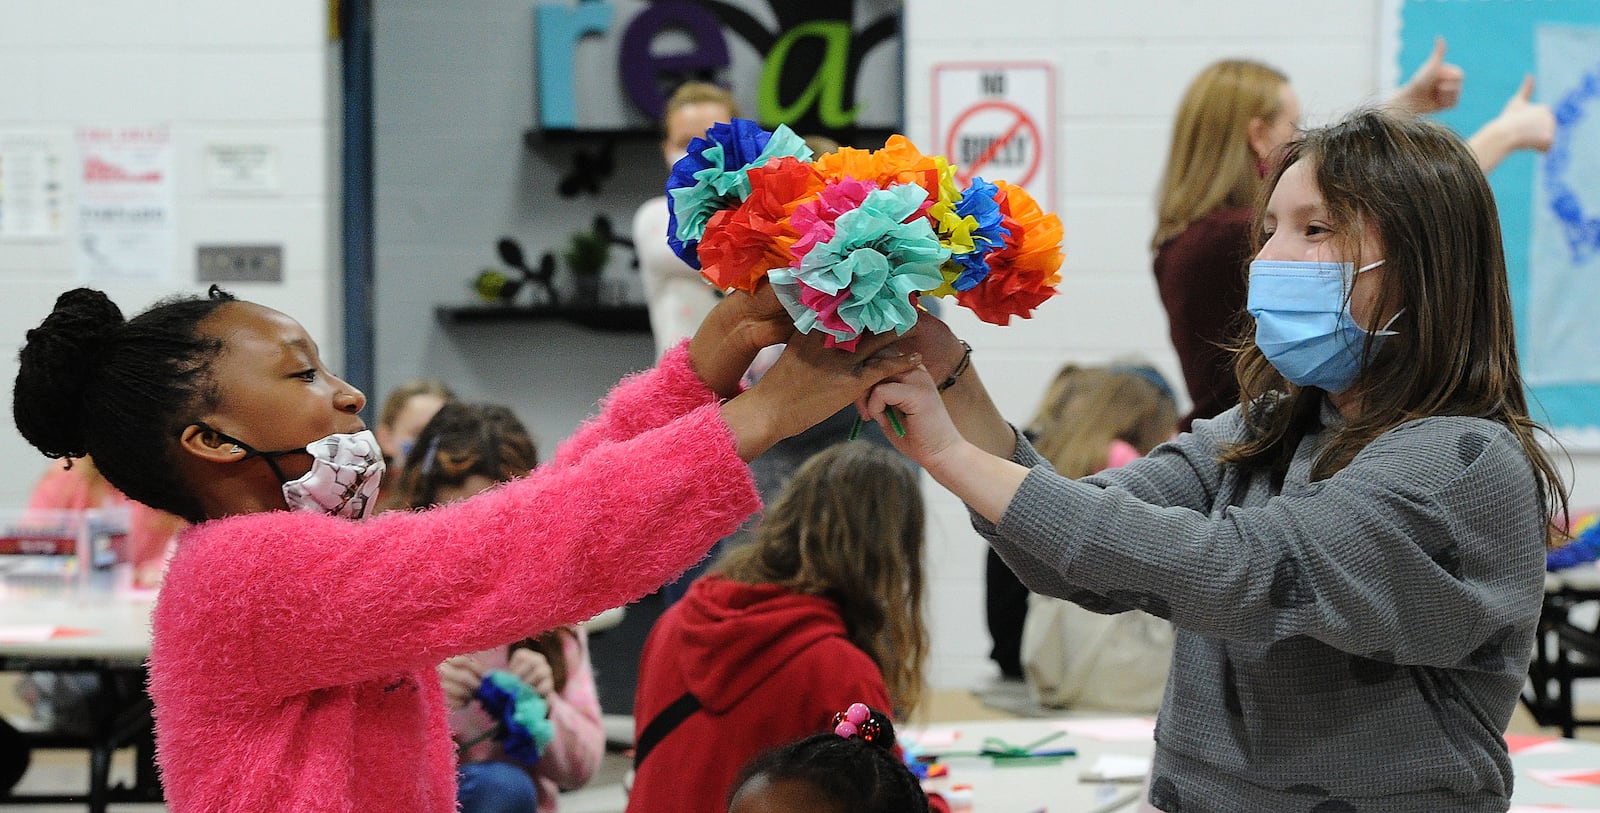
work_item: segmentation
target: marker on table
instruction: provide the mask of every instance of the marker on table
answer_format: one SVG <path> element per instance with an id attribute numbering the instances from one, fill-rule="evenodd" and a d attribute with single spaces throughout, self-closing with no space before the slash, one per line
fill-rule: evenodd
<path id="1" fill-rule="evenodd" d="M 1026 755 L 1029 757 L 1037 757 L 1076 756 L 1077 752 L 1075 748 L 1061 748 L 1063 749 L 1044 750 L 1034 751 Z"/>

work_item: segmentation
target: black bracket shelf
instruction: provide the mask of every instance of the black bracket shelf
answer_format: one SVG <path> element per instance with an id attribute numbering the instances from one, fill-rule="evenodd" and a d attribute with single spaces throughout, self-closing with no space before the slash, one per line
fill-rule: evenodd
<path id="1" fill-rule="evenodd" d="M 457 306 L 435 306 L 435 318 L 438 323 L 445 326 L 537 321 L 564 321 L 598 331 L 613 332 L 650 332 L 648 309 L 643 306 L 554 307 L 546 305 L 510 305 L 484 304 Z"/>
<path id="2" fill-rule="evenodd" d="M 572 143 L 583 144 L 609 140 L 634 141 L 644 142 L 661 139 L 661 135 L 659 129 L 649 128 L 639 129 L 529 129 L 524 131 L 523 138 L 524 146 L 532 150 L 546 143 Z"/>

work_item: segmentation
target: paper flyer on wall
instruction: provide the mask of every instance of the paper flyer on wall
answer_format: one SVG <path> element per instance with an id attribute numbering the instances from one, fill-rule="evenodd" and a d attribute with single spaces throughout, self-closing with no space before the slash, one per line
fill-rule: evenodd
<path id="1" fill-rule="evenodd" d="M 1593 348 L 1600 339 L 1600 322 L 1594 319 L 1594 304 L 1600 297 L 1600 200 L 1594 193 L 1600 178 L 1600 129 L 1592 125 L 1600 106 L 1600 29 L 1545 25 L 1536 31 L 1538 86 L 1556 110 L 1557 128 L 1554 144 L 1538 163 L 1530 265 L 1530 297 L 1524 375 L 1530 384 L 1600 383 L 1600 358 L 1589 352 L 1574 352 L 1572 348 Z"/>
<path id="2" fill-rule="evenodd" d="M 78 209 L 79 223 L 77 266 L 81 280 L 91 285 L 130 281 L 168 283 L 174 279 L 174 226 L 173 149 L 169 130 L 164 126 L 147 127 L 87 127 L 77 130 L 81 175 Z"/>
<path id="3" fill-rule="evenodd" d="M 61 238 L 66 230 L 64 174 L 67 170 L 61 151 L 48 137 L 19 134 L 0 134 L 0 240 L 48 240 Z"/>

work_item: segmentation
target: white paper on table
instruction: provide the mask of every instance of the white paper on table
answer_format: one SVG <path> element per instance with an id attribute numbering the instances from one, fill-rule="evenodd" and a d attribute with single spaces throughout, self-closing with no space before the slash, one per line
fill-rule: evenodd
<path id="1" fill-rule="evenodd" d="M 1110 754 L 1099 756 L 1090 767 L 1080 772 L 1080 782 L 1142 782 L 1149 773 L 1152 759 L 1146 756 Z"/>
<path id="2" fill-rule="evenodd" d="M 1129 717 L 1125 718 L 1073 719 L 1057 720 L 1052 727 L 1074 735 L 1102 741 L 1125 742 L 1147 742 L 1153 740 L 1155 721 L 1149 718 Z"/>
<path id="3" fill-rule="evenodd" d="M 907 735 L 915 745 L 924 749 L 949 747 L 954 745 L 960 735 L 958 730 L 951 728 L 940 728 L 936 729 L 928 729 L 918 732 L 911 732 Z"/>
<path id="4" fill-rule="evenodd" d="M 1600 813 L 1600 810 L 1593 808 L 1577 808 L 1558 805 L 1514 805 L 1509 808 L 1508 813 Z"/>

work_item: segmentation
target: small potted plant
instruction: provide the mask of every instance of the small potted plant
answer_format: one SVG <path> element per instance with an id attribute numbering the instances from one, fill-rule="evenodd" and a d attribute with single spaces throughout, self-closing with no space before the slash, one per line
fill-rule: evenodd
<path id="1" fill-rule="evenodd" d="M 610 241 L 607 236 L 597 230 L 576 233 L 562 255 L 575 280 L 574 306 L 581 308 L 597 308 L 600 304 L 600 278 L 610 258 Z"/>

